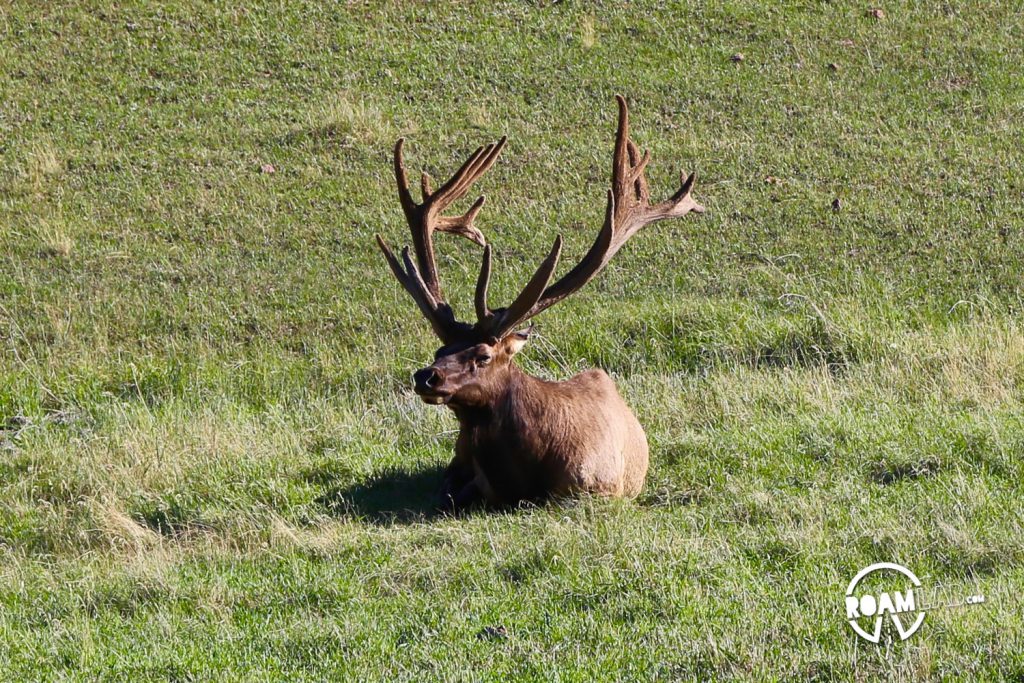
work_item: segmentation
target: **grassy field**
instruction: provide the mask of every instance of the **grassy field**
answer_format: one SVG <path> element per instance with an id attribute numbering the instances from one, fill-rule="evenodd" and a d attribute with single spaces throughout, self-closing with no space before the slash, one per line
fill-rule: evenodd
<path id="1" fill-rule="evenodd" d="M 243 3 L 3 3 L 0 12 L 0 671 L 2 680 L 595 680 L 1024 678 L 1024 130 L 1024 20 L 1019 3 L 885 3 L 878 18 L 862 3 L 832 2 L 348 4 L 288 1 L 242 10 Z M 389 167 L 393 139 L 406 135 L 409 166 L 446 177 L 474 147 L 508 133 L 511 144 L 481 185 L 490 198 L 479 221 L 497 251 L 493 301 L 510 300 L 561 231 L 566 265 L 585 251 L 601 223 L 614 126 L 614 92 L 630 98 L 636 140 L 654 154 L 648 174 L 656 195 L 670 194 L 680 169 L 695 170 L 706 215 L 654 226 L 632 240 L 595 284 L 538 319 L 540 334 L 520 363 L 537 375 L 562 379 L 592 365 L 608 369 L 647 429 L 653 456 L 647 491 L 635 502 L 597 500 L 456 519 L 430 516 L 431 495 L 454 444 L 454 418 L 412 395 L 409 374 L 430 359 L 436 343 L 374 247 L 375 231 L 400 244 L 406 237 Z M 875 645 L 857 639 L 844 620 L 842 594 L 856 571 L 875 561 L 901 561 L 925 580 L 987 595 L 985 606 L 932 612 L 912 640 Z M 440 265 L 457 309 L 468 315 L 480 249 L 466 241 L 440 238 Z"/>

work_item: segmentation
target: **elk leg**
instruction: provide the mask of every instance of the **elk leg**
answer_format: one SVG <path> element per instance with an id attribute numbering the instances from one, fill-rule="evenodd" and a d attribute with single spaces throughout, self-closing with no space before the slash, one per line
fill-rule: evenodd
<path id="1" fill-rule="evenodd" d="M 439 508 L 450 510 L 456 508 L 455 501 L 461 492 L 473 479 L 475 475 L 471 465 L 467 464 L 463 459 L 456 455 L 445 470 L 439 497 Z"/>
<path id="2" fill-rule="evenodd" d="M 478 503 L 483 501 L 483 496 L 475 478 L 465 485 L 452 500 L 454 511 L 464 510 Z"/>
<path id="3" fill-rule="evenodd" d="M 448 488 L 447 486 L 450 482 L 446 481 L 446 487 L 442 494 L 439 507 L 442 512 L 457 513 L 474 506 L 484 501 L 484 496 L 476 478 L 472 478 L 468 481 L 464 481 L 459 488 Z"/>

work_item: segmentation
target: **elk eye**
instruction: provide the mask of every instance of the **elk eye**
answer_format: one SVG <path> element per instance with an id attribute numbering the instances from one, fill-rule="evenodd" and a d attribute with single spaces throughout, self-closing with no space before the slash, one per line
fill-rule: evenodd
<path id="1" fill-rule="evenodd" d="M 491 356 L 481 356 L 477 358 L 477 364 L 481 366 L 485 366 L 491 362 L 492 358 Z"/>

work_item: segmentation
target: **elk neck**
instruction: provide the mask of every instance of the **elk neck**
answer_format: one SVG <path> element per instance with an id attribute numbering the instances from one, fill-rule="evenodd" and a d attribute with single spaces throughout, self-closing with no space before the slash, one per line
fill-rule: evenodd
<path id="1" fill-rule="evenodd" d="M 526 407 L 542 399 L 543 392 L 540 386 L 544 382 L 522 371 L 514 362 L 509 364 L 507 379 L 499 391 L 495 392 L 489 401 L 481 405 L 471 406 L 449 405 L 458 420 L 462 431 L 470 431 L 482 429 L 493 430 L 500 427 L 516 417 Z"/>

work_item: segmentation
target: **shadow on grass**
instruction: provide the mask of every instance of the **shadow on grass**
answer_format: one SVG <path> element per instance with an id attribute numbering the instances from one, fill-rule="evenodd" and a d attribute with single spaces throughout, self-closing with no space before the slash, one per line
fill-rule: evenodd
<path id="1" fill-rule="evenodd" d="M 315 501 L 332 515 L 361 519 L 377 524 L 409 523 L 428 520 L 438 515 L 437 504 L 444 468 L 440 466 L 434 466 L 414 471 L 399 469 L 387 470 L 361 482 L 348 483 L 342 478 L 332 480 L 328 477 L 321 477 L 317 483 L 323 487 L 323 492 Z"/>

